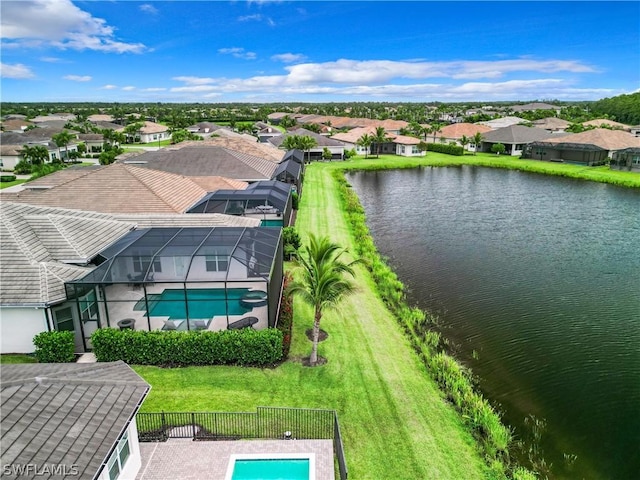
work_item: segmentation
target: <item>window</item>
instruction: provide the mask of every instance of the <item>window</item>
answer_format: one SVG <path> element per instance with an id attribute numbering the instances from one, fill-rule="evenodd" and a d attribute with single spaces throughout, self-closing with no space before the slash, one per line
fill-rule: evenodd
<path id="1" fill-rule="evenodd" d="M 150 257 L 133 256 L 133 268 L 134 272 L 139 273 L 145 272 L 149 269 L 150 263 Z M 162 268 L 160 259 L 156 258 L 153 262 L 153 272 L 162 272 Z"/>
<path id="2" fill-rule="evenodd" d="M 80 317 L 83 321 L 93 320 L 97 319 L 98 313 L 98 307 L 96 299 L 96 294 L 94 289 L 87 294 L 79 299 L 79 303 Z"/>
<path id="3" fill-rule="evenodd" d="M 130 448 L 128 436 L 128 432 L 127 431 L 118 444 L 107 464 L 110 480 L 116 480 L 122 471 L 126 462 L 130 455 Z"/>
<path id="4" fill-rule="evenodd" d="M 418 154 L 419 152 L 419 150 L 417 146 L 412 146 L 412 152 L 410 153 L 414 154 Z"/>
<path id="5" fill-rule="evenodd" d="M 225 249 L 215 249 L 212 255 L 208 255 L 205 257 L 206 267 L 206 272 L 219 272 L 228 270 L 229 258 L 229 252 Z"/>
<path id="6" fill-rule="evenodd" d="M 74 331 L 73 316 L 71 307 L 67 307 L 54 311 L 54 314 L 56 330 L 61 331 Z"/>

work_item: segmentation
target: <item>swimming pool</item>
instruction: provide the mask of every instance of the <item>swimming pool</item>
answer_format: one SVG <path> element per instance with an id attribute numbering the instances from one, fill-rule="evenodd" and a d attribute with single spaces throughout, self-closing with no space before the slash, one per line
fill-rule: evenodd
<path id="1" fill-rule="evenodd" d="M 300 454 L 291 453 L 287 454 L 240 454 L 231 456 L 225 480 L 315 480 L 315 454 L 309 453 Z"/>
<path id="2" fill-rule="evenodd" d="M 251 289 L 245 288 L 237 288 L 233 289 L 219 289 L 186 289 L 187 302 L 185 302 L 185 289 L 166 289 L 160 294 L 151 294 L 146 297 L 149 307 L 149 316 L 169 317 L 173 320 L 186 319 L 188 306 L 188 316 L 192 319 L 207 319 L 219 315 L 243 315 L 251 311 L 253 307 L 242 304 L 240 300 Z"/>

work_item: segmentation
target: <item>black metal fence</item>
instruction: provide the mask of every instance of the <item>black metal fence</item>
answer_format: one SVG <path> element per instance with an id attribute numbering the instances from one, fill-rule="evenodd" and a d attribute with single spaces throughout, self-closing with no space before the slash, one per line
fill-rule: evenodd
<path id="1" fill-rule="evenodd" d="M 182 412 L 138 413 L 137 418 L 138 437 L 141 442 L 154 442 L 165 441 L 170 438 L 191 438 L 195 440 L 283 439 L 332 439 L 341 480 L 347 480 L 347 469 L 337 413 L 333 410 L 272 407 L 258 407 L 256 413 L 244 412 Z"/>

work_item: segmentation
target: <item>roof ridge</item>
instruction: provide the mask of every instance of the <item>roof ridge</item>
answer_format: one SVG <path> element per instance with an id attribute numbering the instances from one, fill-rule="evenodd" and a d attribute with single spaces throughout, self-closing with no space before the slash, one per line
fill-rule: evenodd
<path id="1" fill-rule="evenodd" d="M 171 204 L 154 189 L 150 187 L 149 183 L 143 179 L 146 177 L 153 179 L 159 176 L 168 176 L 177 177 L 191 184 L 195 188 L 202 190 L 202 196 L 206 195 L 206 190 L 186 176 L 178 174 L 150 168 L 142 168 L 129 165 L 122 166 L 135 176 L 134 177 L 147 188 L 149 192 L 170 208 L 171 210 L 176 211 L 176 206 Z M 142 178 L 138 175 L 142 173 Z M 184 212 L 175 212 L 179 214 Z"/>
<path id="2" fill-rule="evenodd" d="M 22 238 L 13 224 L 7 220 L 6 216 L 3 215 L 1 218 L 2 223 L 8 231 L 10 235 L 13 239 L 20 250 L 30 261 L 31 265 L 37 265 L 38 261 L 34 258 L 36 257 L 32 254 L 32 249 L 29 249 L 24 243 Z M 35 235 L 38 242 L 42 245 L 40 239 Z M 32 230 L 30 225 L 27 227 Z"/>
<path id="3" fill-rule="evenodd" d="M 62 227 L 59 223 L 55 221 L 55 215 L 45 215 L 51 222 L 54 227 L 67 242 L 71 248 L 79 257 L 83 257 L 83 253 L 78 250 L 75 245 L 71 238 L 67 234 L 66 229 L 62 228 Z"/>

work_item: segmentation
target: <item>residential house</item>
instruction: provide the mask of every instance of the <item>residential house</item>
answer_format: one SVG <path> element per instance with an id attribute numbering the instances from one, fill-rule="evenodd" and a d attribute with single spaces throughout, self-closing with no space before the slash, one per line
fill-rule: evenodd
<path id="1" fill-rule="evenodd" d="M 69 113 L 52 113 L 54 114 L 43 115 L 32 118 L 32 123 L 60 122 L 68 122 L 75 121 L 77 118 L 75 114 Z"/>
<path id="2" fill-rule="evenodd" d="M 210 122 L 200 122 L 190 126 L 186 129 L 191 133 L 197 134 L 205 138 L 209 137 L 211 135 L 216 131 L 222 128 L 222 127 L 214 123 Z"/>
<path id="3" fill-rule="evenodd" d="M 629 131 L 630 131 L 631 134 L 637 137 L 640 137 L 640 125 L 635 125 L 637 126 L 631 126 Z"/>
<path id="4" fill-rule="evenodd" d="M 640 146 L 638 147 L 632 147 L 616 151 L 613 155 L 613 157 L 610 163 L 610 168 L 618 170 L 635 171 L 640 172 Z"/>
<path id="5" fill-rule="evenodd" d="M 1 431 L 3 478 L 72 478 L 80 480 L 134 480 L 142 464 L 138 439 L 136 415 L 151 387 L 123 361 L 105 363 L 31 364 L 3 365 L 0 383 L 0 402 L 2 406 Z"/>
<path id="6" fill-rule="evenodd" d="M 53 136 L 63 131 L 63 129 L 56 129 L 43 127 L 39 127 L 19 133 L 13 132 L 0 132 L 0 144 L 3 146 L 1 159 L 4 169 L 12 170 L 20 159 L 20 152 L 25 145 L 32 146 L 41 145 L 47 148 L 49 155 L 49 162 L 60 160 L 66 158 L 73 152 L 77 151 L 78 140 L 75 137 L 69 144 L 64 147 L 58 147 L 53 141 Z M 66 130 L 76 137 L 78 132 Z"/>
<path id="7" fill-rule="evenodd" d="M 552 110 L 559 114 L 561 110 L 560 106 L 539 102 L 534 102 L 526 104 L 513 105 L 509 108 L 515 113 L 519 112 L 523 112 L 541 110 Z"/>
<path id="8" fill-rule="evenodd" d="M 630 133 L 632 127 L 631 126 L 607 119 L 595 119 L 589 121 L 583 122 L 582 125 L 586 127 L 607 128 L 614 129 L 623 130 Z"/>
<path id="9" fill-rule="evenodd" d="M 507 116 L 493 119 L 489 121 L 478 122 L 478 124 L 487 126 L 494 130 L 500 128 L 509 127 L 507 126 L 522 124 L 528 121 L 524 119 L 516 116 Z"/>
<path id="10" fill-rule="evenodd" d="M 477 133 L 485 134 L 491 131 L 491 128 L 485 125 L 462 122 L 445 126 L 439 131 L 433 135 L 427 135 L 427 142 L 433 143 L 437 142 L 441 142 L 445 143 L 454 142 L 459 145 L 463 136 L 465 136 L 471 140 L 475 135 Z M 465 148 L 469 151 L 476 151 L 476 145 L 470 142 Z"/>
<path id="11" fill-rule="evenodd" d="M 282 135 L 282 131 L 277 128 L 273 125 L 268 124 L 263 122 L 257 122 L 253 125 L 257 130 L 257 134 L 259 142 L 266 143 L 271 138 Z"/>
<path id="12" fill-rule="evenodd" d="M 160 142 L 164 140 L 168 140 L 172 137 L 167 126 L 162 125 L 149 121 L 144 121 L 144 125 L 142 127 L 139 131 L 139 142 L 144 144 L 156 142 Z"/>
<path id="13" fill-rule="evenodd" d="M 528 127 L 520 125 L 513 125 L 511 126 L 502 128 L 488 132 L 483 134 L 483 142 L 480 151 L 485 152 L 491 152 L 491 147 L 495 144 L 500 143 L 505 146 L 505 155 L 518 156 L 522 155 L 526 145 L 536 141 L 541 141 L 551 137 L 552 133 L 542 129 L 532 127 Z"/>
<path id="14" fill-rule="evenodd" d="M 1 353 L 26 353 L 34 351 L 33 336 L 43 331 L 56 330 L 75 331 L 76 352 L 83 352 L 90 348 L 90 334 L 98 328 L 107 326 L 116 327 L 117 321 L 126 318 L 141 318 L 142 312 L 133 308 L 142 297 L 141 293 L 160 294 L 163 290 L 152 283 L 153 273 L 147 280 L 148 292 L 129 279 L 138 276 L 148 259 L 140 243 L 128 251 L 135 256 L 117 262 L 110 282 L 109 277 L 91 278 L 103 287 L 88 287 L 84 281 L 96 268 L 111 260 L 124 249 L 126 243 L 147 234 L 151 230 L 196 232 L 208 231 L 214 228 L 231 229 L 233 238 L 246 228 L 259 226 L 259 220 L 218 214 L 185 215 L 165 214 L 138 214 L 124 213 L 111 215 L 85 211 L 35 206 L 3 200 L 0 204 L 0 231 L 3 241 L 0 257 L 2 268 L 0 272 L 0 324 L 2 333 L 0 349 Z M 177 267 L 173 259 L 164 259 L 155 265 L 155 270 L 175 273 Z M 142 329 L 162 328 L 164 319 L 151 318 L 149 322 L 142 322 L 136 326 Z M 79 286 L 65 288 L 65 283 L 76 282 Z M 266 325 L 266 312 L 262 311 L 261 317 Z M 164 252 L 185 252 L 174 248 Z M 157 280 L 167 277 L 159 274 Z"/>
<path id="15" fill-rule="evenodd" d="M 626 149 L 640 147 L 640 139 L 629 133 L 621 130 L 614 130 L 602 128 L 597 128 L 574 134 L 567 135 L 560 137 L 553 136 L 545 141 L 555 147 L 552 151 L 549 146 L 546 147 L 546 157 L 554 159 L 563 160 L 581 163 L 591 165 L 597 165 L 605 162 L 607 157 L 611 159 L 615 152 Z M 585 150 L 585 145 L 595 146 L 605 151 L 603 155 L 601 150 L 597 157 L 597 162 L 595 156 L 591 157 L 581 157 L 579 154 Z"/>
<path id="16" fill-rule="evenodd" d="M 425 152 L 420 150 L 418 146 L 421 142 L 421 140 L 417 138 L 408 136 L 399 135 L 395 135 L 391 138 L 396 147 L 395 155 L 404 156 L 424 156 Z"/>
<path id="17" fill-rule="evenodd" d="M 164 148 L 158 151 L 143 153 L 117 162 L 128 166 L 132 166 L 149 171 L 156 171 L 181 175 L 190 178 L 202 178 L 210 176 L 218 176 L 245 182 L 252 182 L 271 179 L 279 163 L 274 160 L 247 154 L 237 150 L 202 142 L 193 142 L 193 143 L 175 148 Z"/>
<path id="18" fill-rule="evenodd" d="M 375 133 L 375 127 L 371 126 L 366 127 L 360 127 L 354 128 L 346 132 L 337 133 L 332 136 L 332 139 L 342 142 L 346 150 L 355 150 L 357 154 L 361 155 L 370 154 L 371 152 L 371 147 L 368 148 L 358 144 L 359 139 L 365 134 L 372 135 Z"/>
<path id="19" fill-rule="evenodd" d="M 34 125 L 34 123 L 29 121 L 25 119 L 7 119 L 0 122 L 0 127 L 3 132 L 9 132 L 22 133 L 28 128 Z"/>
<path id="20" fill-rule="evenodd" d="M 317 143 L 317 146 L 305 152 L 305 157 L 309 160 L 321 160 L 323 157 L 323 153 L 325 148 L 331 152 L 332 160 L 342 160 L 344 157 L 344 144 L 332 138 L 330 138 L 302 128 L 299 128 L 287 131 L 286 133 L 268 139 L 268 143 L 269 143 L 279 148 L 283 148 L 282 146 L 285 138 L 289 136 L 309 136 L 315 139 Z"/>
<path id="21" fill-rule="evenodd" d="M 103 122 L 114 122 L 115 119 L 113 115 L 107 114 L 92 114 L 87 117 L 87 120 L 92 123 Z"/>
<path id="22" fill-rule="evenodd" d="M 571 122 L 555 117 L 547 117 L 539 120 L 535 120 L 531 122 L 534 127 L 543 129 L 549 131 L 553 133 L 561 133 L 565 131 L 571 124 Z"/>
<path id="23" fill-rule="evenodd" d="M 302 188 L 302 175 L 304 171 L 304 153 L 300 150 L 295 149 L 288 151 L 282 161 L 278 165 L 273 174 L 272 179 L 285 183 L 293 185 L 293 191 L 298 193 L 300 196 Z"/>
<path id="24" fill-rule="evenodd" d="M 15 166 L 22 160 L 21 154 L 23 147 L 22 145 L 6 145 L 2 143 L 2 138 L 0 135 L 0 169 L 10 171 L 14 170 Z"/>
<path id="25" fill-rule="evenodd" d="M 528 145 L 522 157 L 532 159 L 592 166 L 600 165 L 606 163 L 607 159 L 607 150 L 594 144 L 584 143 L 575 143 L 567 141 L 558 142 L 542 141 L 536 141 Z"/>
<path id="26" fill-rule="evenodd" d="M 77 135 L 78 143 L 84 143 L 86 148 L 86 153 L 97 153 L 101 152 L 103 147 L 104 141 L 104 135 L 100 134 L 91 133 L 83 134 L 81 133 Z"/>

